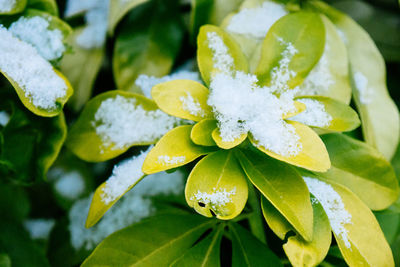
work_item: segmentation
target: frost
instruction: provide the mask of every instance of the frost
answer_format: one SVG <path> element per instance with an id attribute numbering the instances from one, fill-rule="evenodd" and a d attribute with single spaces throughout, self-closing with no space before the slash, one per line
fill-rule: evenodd
<path id="1" fill-rule="evenodd" d="M 326 112 L 325 107 L 323 104 L 316 100 L 312 99 L 298 99 L 297 101 L 302 103 L 306 105 L 306 110 L 295 116 L 290 118 L 290 120 L 298 121 L 299 122 L 310 126 L 321 127 L 328 127 L 330 124 L 332 120 L 332 116 L 328 113 Z"/>
<path id="2" fill-rule="evenodd" d="M 236 187 L 230 191 L 226 191 L 226 189 L 222 189 L 216 190 L 216 188 L 213 189 L 213 193 L 210 194 L 205 192 L 201 192 L 200 190 L 191 198 L 192 202 L 194 200 L 202 203 L 206 205 L 209 204 L 214 210 L 219 208 L 220 207 L 224 206 L 229 203 L 232 202 L 231 196 L 235 195 L 236 193 Z"/>
<path id="3" fill-rule="evenodd" d="M 5 126 L 7 125 L 10 119 L 10 115 L 5 111 L 0 111 L 0 125 L 4 127 Z"/>
<path id="4" fill-rule="evenodd" d="M 15 7 L 16 1 L 17 0 L 0 0 L 0 12 L 10 12 Z"/>
<path id="5" fill-rule="evenodd" d="M 270 1 L 266 1 L 261 6 L 254 8 L 246 8 L 242 10 L 238 13 L 233 16 L 227 28 L 229 32 L 240 34 L 248 34 L 254 37 L 259 39 L 264 38 L 272 25 L 280 18 L 288 13 L 285 9 L 283 5 Z"/>
<path id="6" fill-rule="evenodd" d="M 125 193 L 128 189 L 139 181 L 144 175 L 142 171 L 142 166 L 145 159 L 152 146 L 150 146 L 147 151 L 143 152 L 139 155 L 123 161 L 119 164 L 115 165 L 111 175 L 106 182 L 105 187 L 103 188 L 101 196 L 103 203 L 108 204 L 117 199 Z"/>
<path id="7" fill-rule="evenodd" d="M 9 31 L 0 25 L 0 70 L 3 72 L 20 86 L 24 92 L 26 97 L 31 101 L 34 106 L 45 109 L 57 109 L 57 99 L 65 97 L 67 89 L 67 85 L 61 77 L 57 75 L 50 63 L 40 56 L 35 48 L 13 36 Z"/>
<path id="8" fill-rule="evenodd" d="M 85 189 L 85 181 L 83 176 L 77 171 L 71 171 L 67 172 L 61 169 L 61 174 L 56 181 L 54 185 L 55 189 L 62 197 L 72 200 L 76 199 L 84 193 Z"/>
<path id="9" fill-rule="evenodd" d="M 66 7 L 65 16 L 72 16 L 82 12 L 86 12 L 85 17 L 85 21 L 87 25 L 82 32 L 76 39 L 77 44 L 83 48 L 88 49 L 98 48 L 103 46 L 105 42 L 108 24 L 109 0 L 69 0 Z"/>
<path id="10" fill-rule="evenodd" d="M 138 77 L 135 82 L 135 85 L 138 86 L 146 97 L 151 98 L 151 91 L 152 87 L 160 83 L 169 81 L 173 80 L 186 79 L 195 81 L 201 83 L 201 81 L 198 73 L 192 71 L 183 70 L 176 72 L 166 76 L 159 78 L 152 76 L 148 76 L 143 74 Z"/>
<path id="11" fill-rule="evenodd" d="M 216 32 L 208 32 L 207 35 L 208 45 L 211 50 L 213 54 L 213 66 L 215 69 L 219 69 L 221 72 L 225 73 L 229 73 L 232 71 L 233 67 L 234 61 L 232 57 L 229 53 L 228 49 L 223 40 Z"/>
<path id="12" fill-rule="evenodd" d="M 185 156 L 176 156 L 172 157 L 172 158 L 166 155 L 160 155 L 159 157 L 158 155 L 158 160 L 157 162 L 162 164 L 165 165 L 174 165 L 185 162 L 186 158 Z"/>
<path id="13" fill-rule="evenodd" d="M 21 40 L 32 45 L 32 46 L 36 48 L 41 56 L 48 60 L 53 60 L 61 57 L 65 50 L 63 42 L 63 36 L 62 32 L 58 29 L 49 30 L 49 22 L 45 19 L 39 16 L 33 17 L 23 17 L 19 18 L 16 22 L 12 23 L 9 29 L 10 32 Z"/>
<path id="14" fill-rule="evenodd" d="M 348 231 L 345 227 L 346 224 L 352 224 L 351 218 L 352 218 L 351 214 L 347 211 L 340 195 L 333 189 L 331 185 L 317 179 L 308 177 L 302 177 L 306 183 L 308 188 L 322 206 L 326 213 L 330 222 L 331 227 L 336 236 L 340 237 L 343 241 L 346 247 L 350 249 L 351 245 L 348 237 Z"/>
<path id="15" fill-rule="evenodd" d="M 71 244 L 77 250 L 84 248 L 88 250 L 92 249 L 105 238 L 116 231 L 126 227 L 147 217 L 153 214 L 157 210 L 152 206 L 151 197 L 159 195 L 164 195 L 179 194 L 183 192 L 184 185 L 183 174 L 179 171 L 169 174 L 162 172 L 148 176 L 142 180 L 130 191 L 123 196 L 104 216 L 96 225 L 88 229 L 84 227 L 91 201 L 91 197 L 80 200 L 74 204 L 69 213 L 69 219 L 70 221 L 69 230 L 71 234 Z"/>
<path id="16" fill-rule="evenodd" d="M 205 113 L 200 104 L 197 100 L 194 99 L 190 93 L 189 91 L 186 96 L 182 96 L 179 98 L 182 104 L 183 109 L 187 111 L 191 114 L 195 116 L 199 116 L 201 117 L 205 115 Z"/>
<path id="17" fill-rule="evenodd" d="M 25 229 L 27 230 L 30 235 L 31 239 L 48 239 L 49 235 L 55 224 L 55 220 L 53 219 L 27 219 L 29 220 L 25 220 L 23 224 Z"/>
<path id="18" fill-rule="evenodd" d="M 100 136 L 106 148 L 111 147 L 114 149 L 124 149 L 134 144 L 143 143 L 151 143 L 163 136 L 167 132 L 176 126 L 180 121 L 179 119 L 168 115 L 160 110 L 154 110 L 148 111 L 143 109 L 141 105 L 136 103 L 136 99 L 128 98 L 117 95 L 116 97 L 108 99 L 102 102 L 99 108 L 95 114 L 95 120 L 91 122 L 98 136 Z"/>
<path id="19" fill-rule="evenodd" d="M 353 76 L 356 88 L 359 94 L 359 98 L 361 102 L 361 103 L 366 105 L 371 103 L 373 99 L 373 92 L 369 86 L 368 88 L 368 79 L 360 72 L 356 72 Z"/>

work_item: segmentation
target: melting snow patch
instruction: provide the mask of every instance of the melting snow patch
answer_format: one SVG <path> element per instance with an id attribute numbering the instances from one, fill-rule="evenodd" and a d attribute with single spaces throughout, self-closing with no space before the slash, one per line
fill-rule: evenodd
<path id="1" fill-rule="evenodd" d="M 190 93 L 189 91 L 186 96 L 182 96 L 179 98 L 182 104 L 183 109 L 187 111 L 191 114 L 195 116 L 204 116 L 205 114 L 204 110 L 202 109 L 200 103 L 196 100 L 194 99 Z"/>
<path id="2" fill-rule="evenodd" d="M 29 219 L 24 221 L 24 226 L 30 235 L 31 239 L 48 239 L 50 233 L 56 222 L 52 219 Z"/>
<path id="3" fill-rule="evenodd" d="M 216 32 L 208 32 L 207 35 L 208 45 L 211 50 L 213 54 L 213 68 L 218 69 L 222 72 L 226 73 L 230 73 L 231 72 L 233 67 L 234 61 L 232 57 L 229 53 L 228 49 L 223 40 Z"/>
<path id="4" fill-rule="evenodd" d="M 359 94 L 359 98 L 361 102 L 361 103 L 366 105 L 371 103 L 373 98 L 373 91 L 368 86 L 368 79 L 360 72 L 356 72 L 353 77 L 354 79 L 355 85 Z"/>
<path id="5" fill-rule="evenodd" d="M 30 45 L 22 41 L 15 37 L 9 31 L 0 25 L 0 69 L 3 72 L 20 86 L 25 93 L 25 95 L 32 103 L 35 107 L 46 109 L 53 109 L 57 108 L 56 100 L 65 97 L 67 89 L 67 86 L 63 79 L 57 75 L 50 63 L 38 54 L 37 50 Z"/>
<path id="6" fill-rule="evenodd" d="M 0 125 L 4 127 L 5 126 L 7 125 L 10 119 L 10 115 L 5 111 L 0 111 Z"/>
<path id="7" fill-rule="evenodd" d="M 352 218 L 351 214 L 345 209 L 345 206 L 339 194 L 333 189 L 331 185 L 317 179 L 308 177 L 303 177 L 310 191 L 321 204 L 327 215 L 329 219 L 332 230 L 335 234 L 337 236 L 341 238 L 347 248 L 352 247 L 348 238 L 348 231 L 345 227 L 346 224 L 352 224 L 351 218 Z"/>
<path id="8" fill-rule="evenodd" d="M 80 200 L 74 204 L 69 213 L 69 219 L 70 221 L 69 230 L 71 234 L 71 244 L 77 250 L 84 248 L 88 250 L 92 249 L 105 238 L 116 231 L 129 226 L 153 214 L 155 211 L 150 198 L 157 195 L 164 195 L 179 194 L 183 192 L 184 184 L 182 172 L 177 171 L 171 174 L 162 172 L 148 176 L 142 180 L 130 191 L 123 196 L 104 216 L 96 225 L 88 229 L 84 225 L 90 207 L 91 197 Z"/>
<path id="9" fill-rule="evenodd" d="M 9 29 L 10 32 L 21 40 L 25 42 L 30 44 L 38 50 L 39 54 L 43 57 L 48 60 L 53 60 L 61 57 L 65 50 L 63 42 L 63 37 L 62 33 L 59 29 L 55 29 L 51 30 L 48 28 L 50 24 L 47 20 L 39 16 L 33 17 L 22 17 L 11 25 Z"/>
<path id="10" fill-rule="evenodd" d="M 154 110 L 150 111 L 144 110 L 142 106 L 136 103 L 135 99 L 122 97 L 124 96 L 117 95 L 116 97 L 108 99 L 102 102 L 95 115 L 95 120 L 91 123 L 95 129 L 97 134 L 101 137 L 105 147 L 109 147 L 113 145 L 112 149 L 120 149 L 127 148 L 133 144 L 138 143 L 145 143 L 152 142 L 161 137 L 167 132 L 176 126 L 181 121 L 178 119 L 168 115 L 160 110 Z"/>
<path id="11" fill-rule="evenodd" d="M 200 83 L 201 83 L 201 81 L 198 73 L 191 71 L 183 70 L 172 74 L 159 78 L 152 76 L 148 76 L 143 74 L 138 77 L 135 82 L 135 85 L 138 86 L 146 97 L 151 98 L 151 91 L 152 87 L 160 83 L 169 81 L 173 80 L 186 79 L 196 81 Z"/>
<path id="12" fill-rule="evenodd" d="M 215 187 L 213 190 L 214 192 L 210 194 L 205 192 L 201 192 L 200 189 L 192 198 L 191 196 L 191 200 L 195 200 L 199 202 L 201 202 L 206 205 L 210 204 L 213 209 L 224 206 L 229 203 L 232 202 L 231 197 L 232 196 L 236 194 L 236 187 L 230 191 L 226 191 L 226 189 L 220 189 L 216 191 Z"/>
<path id="13" fill-rule="evenodd" d="M 242 10 L 238 13 L 233 16 L 227 28 L 229 32 L 240 34 L 248 34 L 254 37 L 259 39 L 264 38 L 272 25 L 280 18 L 288 13 L 285 9 L 283 5 L 271 1 L 267 1 L 262 4 L 262 6 L 254 8 L 246 8 Z"/>
<path id="14" fill-rule="evenodd" d="M 174 165 L 185 162 L 186 158 L 185 156 L 178 156 L 170 157 L 166 155 L 160 155 L 162 156 L 158 156 L 158 160 L 157 162 L 162 164 L 165 165 Z"/>
<path id="15" fill-rule="evenodd" d="M 306 110 L 295 116 L 290 118 L 290 120 L 298 121 L 299 122 L 310 126 L 321 127 L 327 127 L 331 124 L 332 119 L 331 115 L 326 112 L 325 107 L 322 103 L 314 99 L 298 99 L 297 101 L 302 103 L 306 105 Z"/>
<path id="16" fill-rule="evenodd" d="M 142 171 L 142 166 L 145 159 L 152 146 L 150 146 L 147 151 L 143 152 L 139 155 L 123 161 L 117 165 L 115 165 L 111 175 L 106 182 L 105 186 L 101 195 L 103 201 L 106 205 L 117 199 L 125 193 L 128 189 L 139 181 L 144 175 Z"/>
<path id="17" fill-rule="evenodd" d="M 9 12 L 15 7 L 16 1 L 17 0 L 0 0 L 0 12 Z"/>

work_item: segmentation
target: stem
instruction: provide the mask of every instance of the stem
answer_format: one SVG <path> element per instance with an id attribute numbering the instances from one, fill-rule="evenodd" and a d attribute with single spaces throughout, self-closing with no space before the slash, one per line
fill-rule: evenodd
<path id="1" fill-rule="evenodd" d="M 263 223 L 264 219 L 261 210 L 259 197 L 258 197 L 256 192 L 252 184 L 249 184 L 249 195 L 248 200 L 251 207 L 253 211 L 249 217 L 248 219 L 250 227 L 250 229 L 254 236 L 256 236 L 259 240 L 265 244 L 266 244 L 266 239 L 264 225 Z"/>

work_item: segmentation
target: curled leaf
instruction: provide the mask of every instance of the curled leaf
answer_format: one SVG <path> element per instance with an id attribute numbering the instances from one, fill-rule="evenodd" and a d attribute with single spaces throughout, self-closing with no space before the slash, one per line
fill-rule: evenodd
<path id="1" fill-rule="evenodd" d="M 215 146 L 216 144 L 213 138 L 212 137 L 212 133 L 217 127 L 217 121 L 213 119 L 204 119 L 193 126 L 190 137 L 195 144 L 205 146 Z"/>

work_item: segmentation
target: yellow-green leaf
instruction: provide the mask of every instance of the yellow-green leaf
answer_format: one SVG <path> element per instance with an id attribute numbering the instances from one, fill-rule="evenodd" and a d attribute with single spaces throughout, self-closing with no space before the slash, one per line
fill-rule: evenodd
<path id="1" fill-rule="evenodd" d="M 300 85 L 308 74 L 317 63 L 323 53 L 325 41 L 325 31 L 323 23 L 319 15 L 315 13 L 307 12 L 297 12 L 285 16 L 278 20 L 269 30 L 262 44 L 261 58 L 258 66 L 256 70 L 256 74 L 259 80 L 260 84 L 266 85 L 270 85 L 272 80 L 272 73 L 275 68 L 281 66 L 281 61 L 286 55 L 285 51 L 290 48 L 290 43 L 297 52 L 290 59 L 288 68 L 296 74 L 290 75 L 288 83 L 289 88 L 293 88 L 298 85 Z"/>
<path id="2" fill-rule="evenodd" d="M 152 97 L 160 109 L 173 116 L 194 121 L 199 121 L 205 118 L 212 118 L 213 116 L 211 107 L 207 105 L 208 93 L 208 89 L 203 85 L 195 81 L 189 80 L 172 80 L 174 81 L 169 81 L 158 84 L 152 88 L 151 93 Z"/>
<path id="3" fill-rule="evenodd" d="M 230 149 L 242 143 L 247 137 L 247 133 L 243 134 L 239 137 L 233 141 L 223 141 L 220 135 L 220 132 L 218 128 L 215 128 L 212 133 L 212 137 L 215 142 L 218 146 L 219 147 L 225 149 Z"/>
<path id="4" fill-rule="evenodd" d="M 327 216 L 320 203 L 315 202 L 312 204 L 313 210 L 313 216 L 314 220 L 313 227 L 313 236 L 312 241 L 308 242 L 303 239 L 300 235 L 290 236 L 287 241 L 283 246 L 285 252 L 293 266 L 308 266 L 316 266 L 323 261 L 327 254 L 332 240 L 331 227 Z M 262 198 L 262 208 L 264 216 L 270 228 L 283 240 L 289 231 L 296 231 L 290 224 L 279 212 L 279 211 L 264 198 Z"/>
<path id="5" fill-rule="evenodd" d="M 214 119 L 204 119 L 193 126 L 190 137 L 195 144 L 205 146 L 215 146 L 216 144 L 213 138 L 212 137 L 212 133 L 217 127 L 217 121 Z"/>
<path id="6" fill-rule="evenodd" d="M 8 5 L 4 4 L 8 2 L 8 1 L 2 4 L 5 5 L 1 7 L 0 11 L 0 15 L 10 15 L 22 12 L 25 8 L 27 4 L 27 0 L 16 0 L 14 1 L 9 1 L 10 3 L 10 5 Z"/>
<path id="7" fill-rule="evenodd" d="M 111 1 L 110 2 L 109 12 L 108 23 L 108 29 L 109 33 L 113 34 L 115 28 L 122 18 L 132 9 L 139 5 L 148 1 L 149 0 L 113 0 Z"/>
<path id="8" fill-rule="evenodd" d="M 261 153 L 257 153 L 249 150 L 240 150 L 237 154 L 238 159 L 248 178 L 254 185 L 279 211 L 307 241 L 311 241 L 313 234 L 313 213 L 308 191 L 307 187 L 302 178 L 294 169 L 286 164 L 273 159 Z"/>
<path id="9" fill-rule="evenodd" d="M 214 74 L 220 72 L 232 72 L 237 70 L 240 71 L 247 72 L 248 68 L 248 63 L 238 44 L 234 41 L 230 35 L 217 26 L 209 25 L 205 25 L 200 28 L 200 30 L 197 41 L 198 48 L 197 53 L 197 58 L 200 72 L 205 83 L 209 85 Z M 222 60 L 220 55 L 216 55 L 215 51 L 211 47 L 217 46 L 216 43 L 220 46 L 219 40 L 224 46 L 219 47 L 220 50 L 226 48 L 226 54 Z M 229 58 L 233 61 L 231 62 L 224 59 Z M 210 45 L 210 40 L 212 41 Z"/>
<path id="10" fill-rule="evenodd" d="M 352 81 L 353 95 L 361 117 L 364 137 L 367 143 L 375 147 L 384 154 L 387 159 L 391 159 L 395 152 L 399 140 L 400 126 L 398 109 L 389 94 L 386 85 L 386 73 L 384 60 L 370 36 L 355 22 L 351 18 L 320 1 L 313 1 L 311 8 L 318 10 L 328 16 L 339 30 L 343 33 L 343 40 L 347 48 L 349 57 Z"/>
<path id="11" fill-rule="evenodd" d="M 190 138 L 190 134 L 193 126 L 189 125 L 185 125 L 183 126 L 179 126 L 170 131 L 163 136 L 149 153 L 146 158 L 143 165 L 143 172 L 147 174 L 151 174 L 185 165 L 199 157 L 212 151 L 212 149 L 207 147 L 199 146 L 193 143 Z"/>
<path id="12" fill-rule="evenodd" d="M 341 102 L 328 97 L 320 96 L 311 96 L 307 97 L 300 97 L 295 99 L 301 102 L 301 101 L 305 101 L 307 107 L 307 102 L 311 101 L 315 103 L 314 101 L 318 102 L 317 104 L 323 105 L 323 110 L 321 110 L 330 116 L 330 120 L 327 125 L 320 125 L 313 119 L 309 121 L 303 119 L 297 120 L 296 117 L 290 118 L 298 121 L 309 126 L 324 129 L 330 131 L 335 131 L 340 132 L 353 130 L 360 126 L 360 121 L 358 116 L 356 112 L 349 106 Z M 312 106 L 310 108 L 309 112 L 305 111 L 305 116 L 313 117 L 313 115 L 316 116 L 323 117 L 323 115 L 318 113 L 321 111 L 318 109 L 314 111 L 317 113 L 313 113 Z"/>
<path id="13" fill-rule="evenodd" d="M 139 114 L 143 115 L 142 112 L 160 112 L 154 102 L 140 95 L 122 91 L 114 90 L 99 95 L 95 97 L 88 102 L 77 120 L 70 129 L 66 144 L 71 151 L 80 158 L 86 161 L 97 162 L 104 161 L 115 157 L 123 153 L 132 146 L 137 145 L 147 145 L 155 143 L 161 136 L 157 137 L 153 134 L 149 134 L 152 138 L 148 136 L 139 136 L 127 144 L 126 141 L 123 146 L 116 146 L 112 139 L 110 136 L 97 134 L 96 128 L 103 123 L 102 120 L 96 120 L 96 114 L 103 102 L 110 101 L 120 98 L 132 104 L 132 108 L 141 108 Z M 137 124 L 136 131 L 144 127 L 144 123 L 146 123 L 147 127 L 151 127 L 152 117 L 145 117 L 146 121 L 142 121 Z M 153 129 L 154 133 L 159 131 L 157 129 Z M 129 123 L 137 123 L 135 122 L 126 122 Z"/>
<path id="14" fill-rule="evenodd" d="M 248 136 L 253 145 L 268 155 L 277 159 L 288 163 L 297 166 L 310 170 L 321 172 L 325 172 L 329 169 L 331 165 L 328 153 L 324 144 L 318 135 L 311 129 L 307 126 L 295 121 L 288 121 L 288 123 L 294 127 L 296 132 L 299 137 L 299 143 L 301 143 L 302 147 L 301 151 L 296 155 L 292 156 L 283 156 L 273 152 L 269 150 L 258 144 L 258 142 L 253 139 L 251 135 Z"/>
<path id="15" fill-rule="evenodd" d="M 328 134 L 321 137 L 326 145 L 330 155 L 332 166 L 326 173 L 320 174 L 325 179 L 338 183 L 350 189 L 370 208 L 374 210 L 381 210 L 386 208 L 396 201 L 399 195 L 399 186 L 393 168 L 380 152 L 365 143 L 342 134 Z"/>
<path id="16" fill-rule="evenodd" d="M 301 113 L 306 110 L 306 105 L 298 101 L 294 101 L 294 104 L 295 110 L 291 112 L 285 114 L 282 119 L 286 119 L 294 116 Z"/>
<path id="17" fill-rule="evenodd" d="M 29 0 L 28 3 L 28 8 L 32 8 L 34 9 L 43 11 L 48 13 L 54 16 L 59 16 L 59 14 L 56 0 Z"/>
<path id="18" fill-rule="evenodd" d="M 247 201 L 248 193 L 248 187 L 245 175 L 236 159 L 231 151 L 220 150 L 205 157 L 196 164 L 191 173 L 186 184 L 185 193 L 186 200 L 189 206 L 194 208 L 197 212 L 207 217 L 212 217 L 214 214 L 219 219 L 227 220 L 235 217 L 241 213 Z"/>

